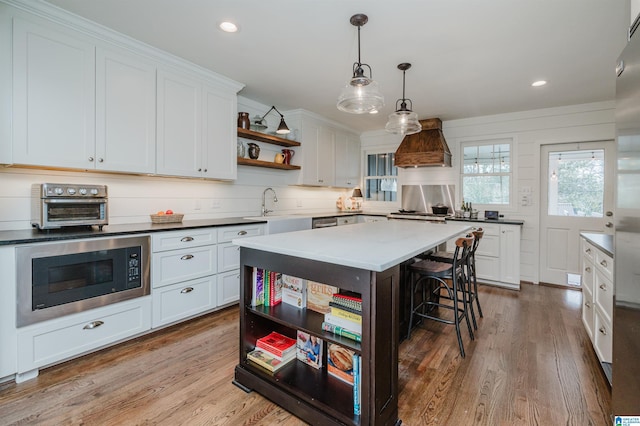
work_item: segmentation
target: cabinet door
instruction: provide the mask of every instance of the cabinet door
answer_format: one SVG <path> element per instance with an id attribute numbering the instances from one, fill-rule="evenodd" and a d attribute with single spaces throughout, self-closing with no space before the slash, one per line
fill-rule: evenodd
<path id="1" fill-rule="evenodd" d="M 218 272 L 224 272 L 240 268 L 240 247 L 235 245 L 231 243 L 222 243 L 218 245 Z"/>
<path id="2" fill-rule="evenodd" d="M 317 153 L 318 183 L 323 186 L 333 186 L 335 183 L 335 142 L 336 134 L 334 129 L 322 126 L 319 129 L 318 136 Z"/>
<path id="3" fill-rule="evenodd" d="M 586 331 L 593 344 L 594 342 L 594 337 L 593 332 L 595 324 L 595 307 L 592 294 L 589 290 L 585 288 L 583 292 L 582 321 L 585 327 Z"/>
<path id="4" fill-rule="evenodd" d="M 0 249 L 0 269 L 2 273 L 4 284 L 0 301 L 0 378 L 9 376 L 17 372 L 17 348 L 16 315 L 16 269 L 15 248 L 12 246 L 2 246 Z"/>
<path id="5" fill-rule="evenodd" d="M 235 93 L 231 93 L 205 86 L 203 93 L 204 126 L 203 131 L 203 156 L 204 160 L 202 173 L 204 177 L 220 179 L 237 179 L 237 148 L 236 121 L 237 97 Z"/>
<path id="6" fill-rule="evenodd" d="M 103 170 L 144 173 L 155 173 L 156 145 L 156 83 L 155 66 L 151 63 L 124 53 L 98 48 L 96 54 L 96 168 Z"/>
<path id="7" fill-rule="evenodd" d="M 335 151 L 335 185 L 341 187 L 353 187 L 358 185 L 360 180 L 360 140 L 356 137 L 347 133 L 338 132 L 336 136 Z"/>
<path id="8" fill-rule="evenodd" d="M 185 76 L 174 74 L 158 70 L 157 98 L 157 158 L 156 169 L 158 174 L 191 177 L 198 177 L 202 176 L 201 160 L 202 156 L 202 90 L 200 82 Z"/>
<path id="9" fill-rule="evenodd" d="M 317 155 L 319 139 L 319 124 L 308 119 L 304 119 L 302 127 L 302 131 L 301 138 L 304 142 L 302 149 L 303 154 L 302 171 L 302 183 L 308 185 L 321 185 L 318 181 L 318 162 Z"/>
<path id="10" fill-rule="evenodd" d="M 500 281 L 509 283 L 518 284 L 520 283 L 520 227 L 518 226 L 500 225 Z"/>
<path id="11" fill-rule="evenodd" d="M 83 35 L 64 29 L 59 30 L 51 24 L 40 24 L 14 19 L 13 35 L 13 162 L 19 164 L 80 168 L 94 168 L 95 128 L 95 47 Z"/>
<path id="12" fill-rule="evenodd" d="M 218 274 L 217 292 L 218 306 L 226 305 L 232 303 L 238 302 L 240 297 L 240 274 L 239 270 L 227 272 L 226 273 Z"/>

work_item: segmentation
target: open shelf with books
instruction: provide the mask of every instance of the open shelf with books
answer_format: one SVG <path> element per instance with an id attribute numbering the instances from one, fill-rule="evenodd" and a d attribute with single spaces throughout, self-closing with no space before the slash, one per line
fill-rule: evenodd
<path id="1" fill-rule="evenodd" d="M 241 254 L 240 352 L 234 383 L 247 390 L 255 390 L 309 423 L 354 425 L 397 424 L 397 341 L 397 314 L 399 269 L 395 267 L 383 272 L 376 272 L 293 257 L 242 247 Z M 321 341 L 320 363 L 317 367 L 299 357 L 273 372 L 253 363 L 246 355 L 256 349 L 257 340 L 274 332 L 295 339 L 304 336 L 303 340 Z M 286 276 L 295 277 L 288 282 L 294 287 L 304 281 L 315 286 L 306 292 L 306 304 L 300 307 L 293 297 L 289 303 L 276 302 L 271 306 L 256 303 L 256 269 L 279 272 L 287 282 Z M 347 325 L 359 333 L 359 340 L 325 330 L 323 326 L 332 314 L 355 315 Z M 330 288 L 355 298 L 354 303 L 346 302 L 355 312 L 332 312 L 332 308 L 346 308 L 328 305 L 333 299 Z M 319 290 L 323 299 L 319 301 L 315 295 L 317 283 L 327 283 L 327 289 Z"/>

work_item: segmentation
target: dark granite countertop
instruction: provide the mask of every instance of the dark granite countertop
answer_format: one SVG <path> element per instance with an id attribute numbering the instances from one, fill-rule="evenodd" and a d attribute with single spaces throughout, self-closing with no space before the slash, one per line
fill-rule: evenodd
<path id="1" fill-rule="evenodd" d="M 580 236 L 584 238 L 589 242 L 613 258 L 615 250 L 614 247 L 613 235 L 599 233 L 581 232 Z"/>
<path id="2" fill-rule="evenodd" d="M 196 228 L 212 227 L 236 225 L 262 223 L 266 223 L 266 220 L 251 219 L 245 219 L 237 217 L 230 218 L 193 220 L 174 223 L 154 224 L 149 222 L 145 223 L 122 224 L 118 225 L 108 225 L 104 227 L 102 231 L 95 227 L 64 228 L 57 230 L 49 230 L 41 231 L 34 229 L 0 231 L 0 245 L 9 245 L 35 243 L 78 239 L 87 238 L 106 237 L 135 234 Z"/>
<path id="3" fill-rule="evenodd" d="M 481 218 L 477 219 L 461 218 L 447 218 L 446 221 L 461 221 L 479 223 L 492 223 L 499 224 L 514 225 L 518 225 L 522 226 L 525 222 L 523 220 L 505 219 L 487 219 Z"/>

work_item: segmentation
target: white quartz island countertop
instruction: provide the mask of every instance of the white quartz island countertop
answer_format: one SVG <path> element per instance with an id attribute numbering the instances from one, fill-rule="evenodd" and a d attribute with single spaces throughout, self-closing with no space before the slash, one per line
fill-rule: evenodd
<path id="1" fill-rule="evenodd" d="M 383 221 L 284 233 L 237 239 L 233 240 L 233 244 L 243 247 L 340 265 L 381 272 L 468 231 L 471 227 L 467 224 L 457 223 L 448 223 L 444 224 L 416 221 L 404 220 L 400 221 Z"/>

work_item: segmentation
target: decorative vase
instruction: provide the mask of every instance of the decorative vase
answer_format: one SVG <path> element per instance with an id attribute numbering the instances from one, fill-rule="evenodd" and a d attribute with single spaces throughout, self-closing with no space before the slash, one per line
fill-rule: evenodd
<path id="1" fill-rule="evenodd" d="M 281 164 L 284 162 L 285 158 L 285 157 L 283 154 L 279 153 L 277 153 L 274 159 L 275 163 Z"/>
<path id="2" fill-rule="evenodd" d="M 239 112 L 238 115 L 237 125 L 239 128 L 246 129 L 250 129 L 250 124 L 249 113 L 247 112 Z"/>
<path id="3" fill-rule="evenodd" d="M 285 164 L 289 165 L 295 153 L 295 151 L 291 149 L 282 149 L 282 152 L 284 156 L 284 164 Z"/>
<path id="4" fill-rule="evenodd" d="M 249 158 L 252 159 L 258 159 L 260 152 L 260 146 L 254 143 L 248 143 L 248 150 Z"/>

